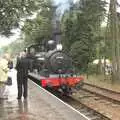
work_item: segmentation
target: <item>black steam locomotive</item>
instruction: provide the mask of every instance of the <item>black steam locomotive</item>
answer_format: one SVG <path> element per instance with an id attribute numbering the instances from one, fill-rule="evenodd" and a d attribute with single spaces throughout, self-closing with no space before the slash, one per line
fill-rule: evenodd
<path id="1" fill-rule="evenodd" d="M 40 82 L 41 86 L 47 88 L 45 87 L 49 87 L 48 86 L 56 90 L 57 90 L 61 89 L 64 93 L 68 93 L 70 92 L 72 87 L 75 87 L 81 85 L 82 82 L 83 84 L 83 77 L 79 76 L 79 77 L 74 75 L 73 67 L 71 58 L 64 52 L 63 53 L 62 47 L 61 45 L 57 45 L 51 40 L 50 42 L 49 40 L 47 45 L 43 45 L 39 44 L 32 45 L 27 48 L 28 56 L 31 60 L 32 61 L 33 71 L 36 70 L 37 70 L 37 72 L 41 77 L 40 78 Z"/>
<path id="2" fill-rule="evenodd" d="M 70 57 L 64 52 L 62 50 L 60 47 L 62 46 L 60 45 L 59 45 L 56 47 L 55 48 L 54 41 L 50 40 L 52 41 L 49 41 L 48 42 L 47 48 L 46 48 L 42 45 L 38 44 L 32 45 L 31 46 L 27 48 L 29 57 L 33 60 L 33 70 L 36 69 L 37 69 L 38 72 L 45 75 L 45 76 L 49 76 L 51 74 L 72 74 L 72 61 Z M 50 42 L 52 43 L 50 44 L 49 42 Z"/>

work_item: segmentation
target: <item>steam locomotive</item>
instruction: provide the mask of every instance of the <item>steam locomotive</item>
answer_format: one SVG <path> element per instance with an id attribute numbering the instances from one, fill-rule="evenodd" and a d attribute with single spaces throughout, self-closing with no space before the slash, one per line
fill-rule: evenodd
<path id="1" fill-rule="evenodd" d="M 56 45 L 53 40 L 49 40 L 51 41 L 48 41 L 47 45 L 35 44 L 28 47 L 27 50 L 29 58 L 32 60 L 33 71 L 36 70 L 40 77 L 40 82 L 41 86 L 45 88 L 49 87 L 55 90 L 59 90 L 63 93 L 67 94 L 72 93 L 72 89 L 75 88 L 80 88 L 83 84 L 84 77 L 80 76 L 79 77 L 75 75 L 75 71 L 74 71 L 71 57 L 65 53 L 62 49 L 62 45 L 60 44 L 58 44 Z"/>

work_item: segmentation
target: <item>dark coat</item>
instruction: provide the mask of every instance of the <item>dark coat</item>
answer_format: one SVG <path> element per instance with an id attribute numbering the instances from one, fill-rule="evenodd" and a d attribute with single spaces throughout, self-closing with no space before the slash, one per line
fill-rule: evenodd
<path id="1" fill-rule="evenodd" d="M 18 77 L 22 78 L 21 77 L 23 78 L 28 76 L 28 71 L 32 69 L 32 65 L 30 59 L 26 58 L 28 57 L 25 57 L 21 58 L 17 58 L 16 70 L 17 70 Z"/>

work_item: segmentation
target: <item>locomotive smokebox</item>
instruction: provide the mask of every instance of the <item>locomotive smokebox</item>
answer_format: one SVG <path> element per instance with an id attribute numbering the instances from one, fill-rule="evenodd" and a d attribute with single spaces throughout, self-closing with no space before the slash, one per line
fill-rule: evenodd
<path id="1" fill-rule="evenodd" d="M 65 52 L 59 51 L 56 51 L 52 52 L 48 52 L 47 56 L 46 54 L 47 60 L 47 69 L 48 67 L 49 71 L 53 71 L 51 72 L 53 73 L 59 74 L 70 73 L 70 69 L 72 68 L 72 61 L 69 56 L 64 53 Z"/>

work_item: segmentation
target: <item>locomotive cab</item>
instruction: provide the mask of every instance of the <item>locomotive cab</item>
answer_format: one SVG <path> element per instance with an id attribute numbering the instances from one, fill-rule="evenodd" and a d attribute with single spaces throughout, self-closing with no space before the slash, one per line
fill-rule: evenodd
<path id="1" fill-rule="evenodd" d="M 27 48 L 27 54 L 30 60 L 31 58 L 32 62 L 33 70 L 36 69 L 37 69 L 38 73 L 40 70 L 41 68 L 42 70 L 43 63 L 45 59 L 44 54 L 45 56 L 45 53 L 44 46 L 43 46 L 40 44 L 34 44 L 36 45 L 32 45 Z"/>

